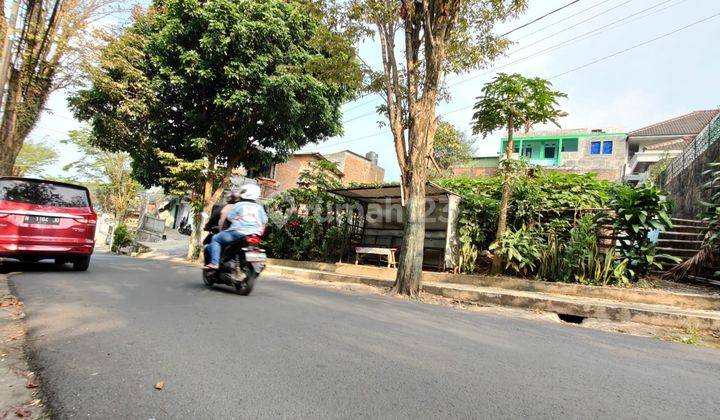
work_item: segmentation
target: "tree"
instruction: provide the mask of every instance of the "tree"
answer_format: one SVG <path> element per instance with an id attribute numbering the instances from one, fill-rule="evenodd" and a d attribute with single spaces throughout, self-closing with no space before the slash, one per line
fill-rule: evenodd
<path id="1" fill-rule="evenodd" d="M 490 133 L 503 128 L 507 128 L 507 143 L 505 149 L 505 159 L 500 163 L 503 175 L 503 188 L 496 237 L 496 241 L 500 241 L 506 231 L 508 204 L 510 199 L 513 174 L 517 166 L 513 161 L 514 133 L 519 129 L 523 128 L 527 133 L 533 126 L 551 122 L 559 127 L 558 119 L 566 114 L 558 108 L 558 99 L 567 97 L 564 93 L 552 90 L 550 81 L 539 78 L 528 78 L 518 74 L 509 75 L 501 72 L 490 82 L 486 84 L 478 101 L 474 106 L 475 112 L 473 116 L 473 130 L 475 134 L 481 133 L 485 139 Z M 499 273 L 502 269 L 502 261 L 499 255 L 494 255 L 492 272 Z"/>
<path id="2" fill-rule="evenodd" d="M 233 172 L 241 167 L 250 170 L 285 160 L 291 153 L 305 145 L 339 134 L 342 130 L 340 106 L 353 95 L 362 78 L 352 44 L 324 23 L 322 13 L 312 2 L 272 0 L 157 0 L 147 13 L 135 12 L 135 24 L 105 48 L 98 67 L 87 71 L 93 87 L 80 92 L 71 102 L 78 117 L 90 120 L 99 146 L 111 150 L 127 150 L 132 157 L 135 176 L 146 186 L 159 184 L 168 189 L 192 191 L 195 217 L 189 257 L 197 257 L 200 249 L 202 220 L 221 196 Z"/>
<path id="3" fill-rule="evenodd" d="M 9 17 L 5 17 L 5 1 L 0 2 L 0 36 L 3 42 L 0 54 L 0 99 L 2 114 L 0 121 L 0 150 L 4 150 L 0 157 L 0 175 L 10 173 L 26 138 L 36 123 L 51 93 L 69 86 L 76 80 L 78 64 L 88 58 L 97 44 L 92 39 L 92 23 L 114 12 L 115 0 L 37 0 L 27 1 L 13 0 Z"/>
<path id="4" fill-rule="evenodd" d="M 458 131 L 453 125 L 445 121 L 438 121 L 437 128 L 434 139 L 433 156 L 440 170 L 446 172 L 453 167 L 466 163 L 473 158 L 475 151 L 474 145 L 471 139 L 463 132 Z"/>
<path id="5" fill-rule="evenodd" d="M 52 147 L 39 142 L 31 141 L 27 141 L 23 145 L 21 150 L 18 155 L 13 168 L 12 176 L 25 176 L 29 175 L 42 176 L 45 167 L 56 162 L 58 157 L 57 151 Z"/>
<path id="6" fill-rule="evenodd" d="M 348 2 L 346 14 L 341 13 L 348 21 L 348 31 L 361 37 L 377 35 L 381 47 L 382 71 L 367 68 L 368 90 L 379 92 L 386 103 L 381 109 L 388 119 L 388 124 L 392 133 L 405 197 L 404 219 L 405 225 L 397 275 L 393 291 L 412 296 L 419 294 L 425 234 L 425 196 L 428 168 L 437 126 L 436 105 L 443 95 L 441 81 L 445 73 L 458 73 L 483 66 L 504 52 L 510 41 L 496 35 L 493 31 L 496 23 L 515 17 L 526 8 L 527 0 L 492 1 L 482 0 L 405 0 L 399 1 L 377 0 L 353 0 Z"/>
<path id="7" fill-rule="evenodd" d="M 63 167 L 65 171 L 75 170 L 83 182 L 88 185 L 95 200 L 102 210 L 112 214 L 117 226 L 123 224 L 128 211 L 135 203 L 140 189 L 140 184 L 131 177 L 131 159 L 129 154 L 124 152 L 111 152 L 99 148 L 93 145 L 100 142 L 93 139 L 92 134 L 88 129 L 76 131 L 71 131 L 68 139 L 64 140 L 63 144 L 72 144 L 80 150 L 82 158 Z"/>

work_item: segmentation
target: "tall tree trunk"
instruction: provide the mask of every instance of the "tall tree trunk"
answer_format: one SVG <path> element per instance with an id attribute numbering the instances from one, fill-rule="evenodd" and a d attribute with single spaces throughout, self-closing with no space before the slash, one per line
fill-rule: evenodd
<path id="1" fill-rule="evenodd" d="M 495 240 L 500 241 L 505 233 L 507 226 L 507 217 L 510 195 L 511 195 L 510 174 L 506 171 L 504 175 L 502 193 L 498 219 L 498 223 Z M 505 151 L 506 159 L 513 159 L 514 139 L 513 141 L 514 127 L 513 120 L 509 118 L 508 125 L 508 139 Z M 500 274 L 502 271 L 503 261 L 501 255 L 496 252 L 493 256 L 491 271 L 492 274 Z"/>
<path id="2" fill-rule="evenodd" d="M 8 93 L 5 100 L 2 121 L 0 125 L 0 149 L 2 149 L 2 153 L 0 153 L 0 175 L 12 175 L 14 164 L 22 146 L 22 139 L 18 139 L 16 131 L 20 102 L 22 91 L 20 83 L 20 72 L 14 69 L 10 69 L 12 73 L 8 85 Z"/>
<path id="3" fill-rule="evenodd" d="M 409 132 L 410 143 L 415 147 L 411 148 L 408 164 L 409 170 L 403 174 L 403 186 L 405 195 L 404 222 L 404 232 L 398 264 L 398 271 L 393 291 L 397 293 L 414 297 L 418 296 L 421 290 L 421 283 L 425 237 L 426 207 L 426 189 L 428 161 L 431 150 L 431 140 L 434 136 L 436 124 L 434 114 L 434 102 L 427 102 L 417 103 Z"/>

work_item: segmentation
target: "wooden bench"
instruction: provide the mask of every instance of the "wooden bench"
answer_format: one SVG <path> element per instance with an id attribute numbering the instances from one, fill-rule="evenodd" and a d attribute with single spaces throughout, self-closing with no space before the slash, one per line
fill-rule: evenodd
<path id="1" fill-rule="evenodd" d="M 397 266 L 395 255 L 397 248 L 366 247 L 355 247 L 356 257 L 356 265 L 359 264 L 363 256 L 368 255 L 378 255 L 386 258 L 388 268 L 396 268 Z"/>

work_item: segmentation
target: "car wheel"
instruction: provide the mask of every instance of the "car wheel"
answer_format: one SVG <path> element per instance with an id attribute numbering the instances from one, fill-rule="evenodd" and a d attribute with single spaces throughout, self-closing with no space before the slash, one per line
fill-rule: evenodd
<path id="1" fill-rule="evenodd" d="M 86 271 L 88 268 L 90 264 L 90 258 L 89 256 L 87 257 L 82 257 L 77 259 L 73 261 L 73 270 L 76 271 Z"/>

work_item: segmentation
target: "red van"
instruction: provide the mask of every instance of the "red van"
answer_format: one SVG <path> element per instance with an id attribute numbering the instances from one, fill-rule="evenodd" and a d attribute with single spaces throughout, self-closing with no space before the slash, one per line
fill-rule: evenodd
<path id="1" fill-rule="evenodd" d="M 27 262 L 35 262 L 45 259 L 54 259 L 57 264 L 72 263 L 75 271 L 87 271 L 94 248 L 94 239 L 97 216 L 92 208 L 88 191 L 85 187 L 59 182 L 37 179 L 10 177 L 0 177 L 0 257 L 12 258 Z"/>

